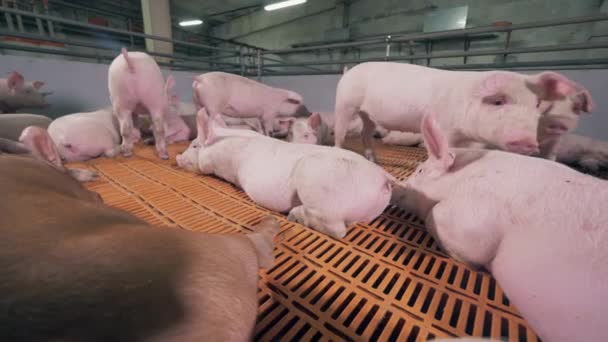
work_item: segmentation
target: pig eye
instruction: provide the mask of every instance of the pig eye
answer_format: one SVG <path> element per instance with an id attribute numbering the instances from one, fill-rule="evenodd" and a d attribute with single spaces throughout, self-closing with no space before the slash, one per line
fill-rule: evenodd
<path id="1" fill-rule="evenodd" d="M 507 104 L 507 99 L 505 96 L 501 95 L 496 95 L 494 96 L 490 96 L 483 99 L 483 102 L 486 104 L 499 107 L 504 105 Z"/>
<path id="2" fill-rule="evenodd" d="M 417 173 L 420 174 L 424 173 L 423 172 L 423 169 L 421 168 L 419 169 L 418 169 Z"/>

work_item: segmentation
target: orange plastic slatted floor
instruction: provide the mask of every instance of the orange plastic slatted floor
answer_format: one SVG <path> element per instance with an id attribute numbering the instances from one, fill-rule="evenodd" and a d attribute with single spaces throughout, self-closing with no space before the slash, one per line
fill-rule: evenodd
<path id="1" fill-rule="evenodd" d="M 433 337 L 456 336 L 488 336 L 516 341 L 538 341 L 537 337 L 518 314 L 491 276 L 477 272 L 447 257 L 425 230 L 420 220 L 396 207 L 389 207 L 380 217 L 369 223 L 352 226 L 343 240 L 336 240 L 300 225 L 292 223 L 279 214 L 282 241 L 277 245 L 275 266 L 266 272 L 262 272 L 259 287 L 259 313 L 255 339 L 262 341 L 282 340 L 325 341 L 425 341 Z M 230 233 L 251 231 L 254 224 L 269 211 L 251 202 L 241 190 L 216 178 L 187 173 L 177 168 L 174 156 L 187 147 L 183 144 L 170 147 L 172 161 L 160 161 L 151 147 L 139 147 L 132 158 L 100 159 L 87 163 L 85 167 L 98 170 L 101 180 L 88 184 L 89 188 L 100 193 L 107 204 L 124 209 L 153 224 L 212 233 Z M 398 178 L 405 179 L 426 156 L 422 149 L 377 145 L 379 163 Z M 359 151 L 360 145 L 351 142 L 350 147 Z"/>

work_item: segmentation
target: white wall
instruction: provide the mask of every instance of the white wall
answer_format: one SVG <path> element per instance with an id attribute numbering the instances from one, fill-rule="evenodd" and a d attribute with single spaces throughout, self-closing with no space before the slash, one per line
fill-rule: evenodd
<path id="1" fill-rule="evenodd" d="M 71 113 L 94 110 L 110 104 L 107 86 L 107 65 L 60 60 L 32 58 L 20 56 L 0 56 L 0 76 L 15 70 L 24 74 L 26 80 L 39 80 L 47 82 L 43 90 L 55 92 L 48 98 L 51 105 L 49 109 L 27 111 L 55 117 Z M 311 111 L 333 111 L 335 99 L 336 88 L 340 75 L 318 75 L 314 76 L 296 76 L 264 77 L 263 82 L 273 86 L 287 88 L 301 93 Z M 593 95 L 598 108 L 593 115 L 584 117 L 579 124 L 578 132 L 597 138 L 608 140 L 608 99 L 604 95 L 608 86 L 608 70 L 579 70 L 575 71 L 559 71 L 567 76 L 587 87 Z M 171 72 L 176 78 L 176 93 L 181 96 L 183 100 L 190 101 L 192 94 L 191 86 L 193 78 L 198 72 L 175 72 Z M 165 75 L 169 75 L 169 71 L 164 70 Z"/>
<path id="2" fill-rule="evenodd" d="M 37 58 L 4 55 L 0 57 L 0 76 L 13 71 L 20 71 L 24 76 L 26 81 L 38 80 L 46 82 L 42 90 L 55 92 L 47 98 L 52 105 L 47 109 L 23 109 L 22 112 L 30 112 L 44 114 L 54 118 L 66 114 L 84 111 L 91 111 L 110 104 L 107 82 L 108 65 L 63 60 L 59 59 Z M 176 93 L 186 100 L 190 100 L 192 95 L 191 85 L 193 77 L 198 73 L 192 72 L 180 72 L 163 70 L 164 75 L 173 74 L 176 79 Z"/>

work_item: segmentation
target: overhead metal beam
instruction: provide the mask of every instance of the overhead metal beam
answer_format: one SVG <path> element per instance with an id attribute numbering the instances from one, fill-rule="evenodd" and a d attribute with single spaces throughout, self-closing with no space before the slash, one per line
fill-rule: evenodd
<path id="1" fill-rule="evenodd" d="M 397 36 L 392 36 L 391 42 L 404 42 L 420 40 L 463 37 L 485 33 L 507 32 L 511 31 L 547 27 L 576 24 L 595 22 L 608 20 L 608 14 L 602 14 L 600 15 L 586 16 L 563 19 L 555 19 L 539 21 L 532 23 L 521 24 L 502 27 L 483 27 L 458 30 L 443 31 L 430 33 L 425 33 L 409 34 Z M 289 54 L 314 51 L 324 49 L 330 49 L 354 47 L 385 44 L 385 38 L 355 42 L 328 44 L 298 48 L 270 50 L 264 51 L 263 54 Z"/>
<path id="2" fill-rule="evenodd" d="M 273 68 L 280 67 L 296 67 L 320 65 L 333 65 L 356 64 L 365 62 L 382 61 L 401 61 L 427 59 L 466 57 L 479 56 L 504 55 L 551 52 L 568 51 L 586 49 L 603 49 L 608 48 L 608 42 L 599 42 L 591 43 L 587 42 L 585 43 L 578 43 L 554 45 L 537 47 L 511 48 L 507 49 L 483 50 L 479 51 L 445 52 L 437 52 L 429 54 L 423 54 L 399 56 L 384 56 L 356 59 L 328 61 L 311 61 L 295 63 L 267 64 L 264 66 Z"/>
<path id="3" fill-rule="evenodd" d="M 140 38 L 158 40 L 158 41 L 169 42 L 176 44 L 210 50 L 226 52 L 231 52 L 238 56 L 238 51 L 230 49 L 226 49 L 198 43 L 192 43 L 184 41 L 171 39 L 171 38 L 145 34 L 106 27 L 84 23 L 77 21 L 65 19 L 47 15 L 37 14 L 30 12 L 12 9 L 4 7 L 0 7 L 0 12 L 8 13 L 18 15 L 27 16 L 44 20 L 86 28 L 98 31 L 116 33 Z"/>

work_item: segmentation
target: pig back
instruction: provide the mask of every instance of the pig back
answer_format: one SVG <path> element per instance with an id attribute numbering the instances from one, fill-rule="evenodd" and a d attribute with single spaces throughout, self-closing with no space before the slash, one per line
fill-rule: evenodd
<path id="1" fill-rule="evenodd" d="M 0 185 L 3 190 L 0 206 L 2 238 L 0 242 L 0 322 L 0 340 L 11 341 L 83 340 L 89 341 L 104 340 L 128 341 L 139 340 L 179 321 L 184 315 L 183 303 L 178 298 L 175 284 L 186 266 L 187 240 L 173 231 L 152 228 L 128 213 L 107 207 L 95 200 L 99 198 L 63 173 L 47 165 L 26 157 L 0 156 Z"/>
<path id="2" fill-rule="evenodd" d="M 18 141 L 23 129 L 29 126 L 36 126 L 46 129 L 52 121 L 50 118 L 42 115 L 30 114 L 22 114 L 0 114 L 0 138 Z"/>

